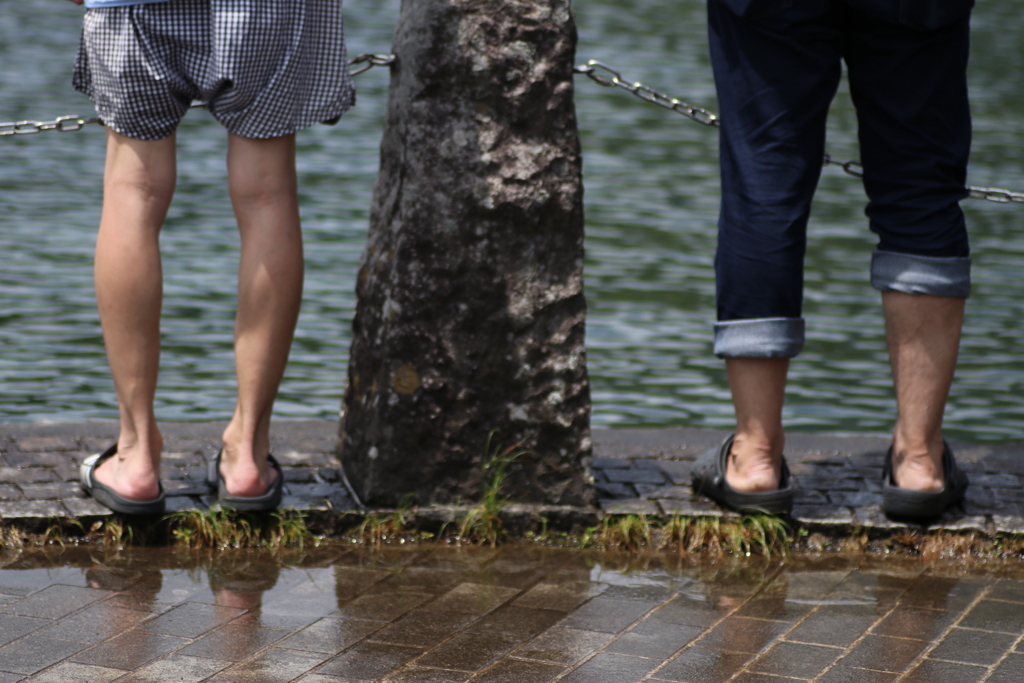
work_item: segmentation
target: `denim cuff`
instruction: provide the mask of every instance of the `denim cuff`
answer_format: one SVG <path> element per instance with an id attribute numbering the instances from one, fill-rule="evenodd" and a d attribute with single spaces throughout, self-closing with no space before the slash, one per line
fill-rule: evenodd
<path id="1" fill-rule="evenodd" d="M 872 256 L 871 271 L 871 283 L 874 288 L 883 291 L 890 290 L 913 294 L 922 294 L 951 297 L 968 298 L 970 293 L 970 275 L 971 259 L 967 257 L 931 257 L 884 251 L 875 251 Z"/>
<path id="2" fill-rule="evenodd" d="M 803 318 L 763 318 L 716 322 L 714 330 L 714 354 L 721 358 L 792 358 L 799 354 L 804 345 L 805 333 L 805 324 Z"/>

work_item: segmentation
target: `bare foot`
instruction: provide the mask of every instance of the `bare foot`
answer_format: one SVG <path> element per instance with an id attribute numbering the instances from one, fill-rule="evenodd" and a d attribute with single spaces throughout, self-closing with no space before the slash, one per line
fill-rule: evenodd
<path id="1" fill-rule="evenodd" d="M 156 434 L 148 448 L 139 443 L 124 445 L 119 441 L 118 452 L 112 457 L 103 462 L 94 472 L 94 476 L 97 481 L 112 489 L 119 495 L 129 500 L 138 501 L 149 501 L 158 497 L 160 493 L 159 475 L 160 455 L 163 445 L 162 435 Z"/>
<path id="2" fill-rule="evenodd" d="M 778 449 L 778 455 L 773 455 L 774 448 L 764 445 L 745 443 L 738 434 L 733 443 L 727 461 L 726 480 L 734 490 L 744 493 L 774 491 L 779 489 L 781 477 L 781 445 Z"/>
<path id="3" fill-rule="evenodd" d="M 912 452 L 907 448 L 894 448 L 892 463 L 893 480 L 899 488 L 925 492 L 934 492 L 942 490 L 945 485 L 944 469 L 942 461 L 942 451 L 940 450 L 937 456 L 932 456 L 925 450 L 917 450 Z M 942 443 L 941 448 L 946 448 Z"/>

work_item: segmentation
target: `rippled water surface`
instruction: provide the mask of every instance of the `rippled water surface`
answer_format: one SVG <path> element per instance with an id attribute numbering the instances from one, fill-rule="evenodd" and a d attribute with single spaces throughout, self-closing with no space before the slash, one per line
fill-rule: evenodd
<path id="1" fill-rule="evenodd" d="M 584 149 L 587 225 L 588 350 L 596 425 L 728 426 L 732 415 L 721 361 L 712 357 L 710 327 L 714 316 L 712 266 L 718 198 L 715 131 L 578 76 L 577 103 Z M 111 418 L 117 414 L 91 288 L 91 255 L 99 210 L 104 133 L 94 125 L 83 132 L 0 139 L 0 421 Z M 299 159 L 308 262 L 306 293 L 293 355 L 276 409 L 280 417 L 336 416 L 345 375 L 355 276 L 366 229 L 387 85 L 387 71 L 379 69 L 358 77 L 359 105 L 334 128 L 320 127 L 299 134 Z M 179 135 L 179 186 L 163 236 L 165 283 L 164 342 L 158 416 L 168 420 L 224 418 L 233 406 L 231 340 L 237 241 L 224 188 L 224 133 L 204 112 L 190 112 Z M 802 431 L 883 432 L 891 425 L 893 408 L 877 293 L 868 285 L 867 268 L 874 242 L 863 215 L 864 195 L 860 182 L 826 168 L 816 200 L 807 257 L 807 349 L 793 365 L 785 419 Z M 947 422 L 951 435 L 974 440 L 1006 440 L 1024 436 L 1024 341 L 1022 205 L 1000 205 L 974 200 L 964 202 L 972 232 L 975 285 Z M 626 76 L 713 109 L 716 104 L 706 48 L 704 2 L 594 0 L 576 5 L 580 34 L 579 61 L 594 57 L 613 65 Z M 980 4 L 975 13 L 970 81 L 976 130 L 969 183 L 1024 189 L 1024 136 L 1019 74 L 1024 70 L 1024 1 Z M 0 121 L 91 112 L 89 101 L 68 86 L 80 19 L 78 7 L 55 0 L 26 0 L 6 4 L 0 20 Z M 389 51 L 398 2 L 347 3 L 349 54 Z M 833 106 L 827 149 L 837 158 L 857 158 L 855 116 L 844 88 Z"/>

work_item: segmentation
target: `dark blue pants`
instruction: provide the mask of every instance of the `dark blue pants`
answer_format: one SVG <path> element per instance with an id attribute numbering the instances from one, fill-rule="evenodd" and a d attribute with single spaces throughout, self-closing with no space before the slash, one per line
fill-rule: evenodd
<path id="1" fill-rule="evenodd" d="M 872 265 L 872 283 L 877 289 L 965 297 L 969 292 L 969 246 L 960 200 L 964 198 L 970 135 L 966 75 L 969 41 L 969 12 L 957 13 L 942 26 L 924 29 L 901 24 L 897 0 L 795 0 L 783 9 L 741 18 L 722 0 L 708 0 L 711 56 L 719 99 L 722 199 L 716 260 L 717 314 L 715 353 L 724 357 L 793 357 L 803 347 L 803 264 L 811 200 L 821 173 L 827 112 L 838 86 L 844 60 L 856 109 L 870 229 L 879 237 Z"/>

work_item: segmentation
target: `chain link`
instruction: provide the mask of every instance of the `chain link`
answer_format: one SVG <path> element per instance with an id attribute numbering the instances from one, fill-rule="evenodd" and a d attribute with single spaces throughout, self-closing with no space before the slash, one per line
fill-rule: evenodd
<path id="1" fill-rule="evenodd" d="M 625 90 L 642 100 L 676 112 L 695 122 L 710 126 L 720 126 L 719 120 L 714 114 L 705 109 L 694 106 L 655 90 L 639 82 L 630 83 L 624 80 L 619 72 L 597 60 L 590 60 L 584 64 L 574 67 L 574 72 L 586 75 L 597 83 L 605 87 L 617 87 Z"/>
<path id="2" fill-rule="evenodd" d="M 91 124 L 103 125 L 102 119 L 98 117 L 85 118 L 72 115 L 59 117 L 52 121 L 24 121 L 0 123 L 0 137 L 31 135 L 49 131 L 70 132 L 81 130 L 85 126 Z M 349 73 L 353 76 L 358 75 L 378 66 L 388 66 L 394 63 L 396 56 L 385 54 L 360 54 L 349 61 L 349 66 L 360 64 L 366 64 L 360 68 Z M 203 107 L 204 103 L 194 103 L 191 108 Z"/>

